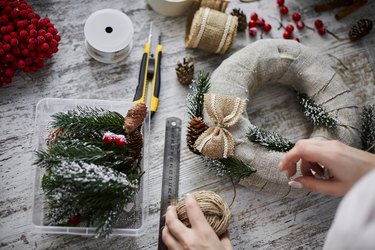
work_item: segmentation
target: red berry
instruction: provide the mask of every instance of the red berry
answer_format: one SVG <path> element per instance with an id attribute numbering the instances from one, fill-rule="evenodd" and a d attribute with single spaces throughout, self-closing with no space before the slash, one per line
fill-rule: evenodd
<path id="1" fill-rule="evenodd" d="M 22 55 L 26 57 L 27 56 L 29 56 L 29 50 L 27 49 L 23 49 L 22 51 Z"/>
<path id="2" fill-rule="evenodd" d="M 24 68 L 26 65 L 25 61 L 21 60 L 19 60 L 18 63 L 18 67 L 20 68 Z"/>
<path id="3" fill-rule="evenodd" d="M 285 6 L 281 6 L 280 9 L 280 13 L 284 15 L 288 14 L 289 9 Z"/>
<path id="4" fill-rule="evenodd" d="M 0 32 L 3 34 L 7 34 L 8 33 L 7 26 L 3 26 L 0 28 Z"/>
<path id="5" fill-rule="evenodd" d="M 4 41 L 8 43 L 12 40 L 10 39 L 12 39 L 10 35 L 5 35 L 3 38 Z"/>
<path id="6" fill-rule="evenodd" d="M 126 140 L 125 136 L 123 135 L 115 135 L 115 141 L 116 145 L 120 147 L 125 145 L 127 141 Z"/>
<path id="7" fill-rule="evenodd" d="M 255 12 L 251 14 L 250 19 L 253 20 L 257 21 L 258 19 L 258 17 L 257 12 L 256 14 Z"/>
<path id="8" fill-rule="evenodd" d="M 23 71 L 27 73 L 28 72 L 30 71 L 30 67 L 29 66 L 25 66 L 23 69 Z"/>
<path id="9" fill-rule="evenodd" d="M 252 36 L 256 36 L 257 32 L 257 29 L 254 27 L 253 27 L 249 29 L 249 35 Z"/>
<path id="10" fill-rule="evenodd" d="M 286 31 L 283 33 L 283 38 L 286 39 L 290 39 L 292 35 L 290 32 Z"/>
<path id="11" fill-rule="evenodd" d="M 58 48 L 56 47 L 54 47 L 51 49 L 52 53 L 57 53 L 58 52 Z"/>
<path id="12" fill-rule="evenodd" d="M 18 29 L 22 30 L 24 27 L 24 22 L 22 21 L 18 21 L 17 24 Z"/>
<path id="13" fill-rule="evenodd" d="M 290 24 L 286 26 L 285 30 L 289 32 L 290 33 L 292 33 L 294 30 L 294 26 Z"/>
<path id="14" fill-rule="evenodd" d="M 300 20 L 296 23 L 296 27 L 299 29 L 303 29 L 305 26 L 304 22 L 301 20 Z"/>
<path id="15" fill-rule="evenodd" d="M 48 42 L 52 40 L 53 39 L 53 35 L 50 33 L 46 33 L 45 36 L 46 41 Z"/>
<path id="16" fill-rule="evenodd" d="M 45 36 L 45 35 L 47 32 L 45 30 L 41 29 L 39 30 L 38 31 L 38 35 L 41 36 Z"/>
<path id="17" fill-rule="evenodd" d="M 315 20 L 314 24 L 317 29 L 321 28 L 325 25 L 323 23 L 320 19 L 316 19 L 318 20 Z"/>
<path id="18" fill-rule="evenodd" d="M 283 6 L 284 4 L 284 0 L 277 0 L 277 4 L 280 6 Z"/>
<path id="19" fill-rule="evenodd" d="M 49 19 L 48 18 L 44 18 L 40 20 L 40 25 L 43 27 L 47 27 L 45 26 L 49 23 Z"/>
<path id="20" fill-rule="evenodd" d="M 35 25 L 36 26 L 37 26 L 39 22 L 38 19 L 34 18 L 31 19 L 31 24 Z"/>
<path id="21" fill-rule="evenodd" d="M 41 47 L 42 50 L 45 51 L 49 51 L 50 49 L 50 45 L 49 47 L 48 43 L 43 43 Z"/>
<path id="22" fill-rule="evenodd" d="M 11 46 L 16 47 L 18 44 L 18 40 L 16 38 L 12 38 L 10 42 Z"/>
<path id="23" fill-rule="evenodd" d="M 112 144 L 114 140 L 114 134 L 110 132 L 106 132 L 105 134 L 104 132 L 103 139 L 102 137 L 104 143 L 107 144 Z"/>
<path id="24" fill-rule="evenodd" d="M 300 42 L 300 39 L 298 37 L 296 37 L 292 39 L 295 41 Z"/>
<path id="25" fill-rule="evenodd" d="M 50 26 L 47 30 L 47 32 L 53 34 L 51 35 L 56 35 L 57 34 L 57 30 L 55 28 L 51 27 Z"/>
<path id="26" fill-rule="evenodd" d="M 18 38 L 18 33 L 14 31 L 10 33 L 11 38 Z"/>
<path id="27" fill-rule="evenodd" d="M 54 37 L 54 38 L 58 43 L 61 39 L 60 35 L 56 34 Z"/>
<path id="28" fill-rule="evenodd" d="M 272 28 L 272 27 L 269 23 L 265 23 L 263 27 L 263 29 L 265 32 L 269 32 Z"/>
<path id="29" fill-rule="evenodd" d="M 19 15 L 19 10 L 14 9 L 11 13 L 11 17 L 14 19 L 16 19 Z"/>
<path id="30" fill-rule="evenodd" d="M 25 63 L 28 65 L 32 64 L 32 59 L 29 57 L 25 59 Z"/>
<path id="31" fill-rule="evenodd" d="M 257 25 L 260 25 L 258 26 L 263 27 L 265 23 L 265 20 L 263 18 L 259 18 L 258 20 L 257 18 Z"/>
<path id="32" fill-rule="evenodd" d="M 38 42 L 36 38 L 30 38 L 29 41 L 29 45 L 32 46 L 38 45 L 37 44 Z"/>
<path id="33" fill-rule="evenodd" d="M 37 43 L 40 45 L 44 43 L 45 41 L 45 40 L 44 36 L 38 36 L 37 39 Z"/>
<path id="34" fill-rule="evenodd" d="M 318 29 L 318 33 L 321 35 L 325 35 L 326 33 L 326 29 L 323 27 L 322 27 Z"/>
<path id="35" fill-rule="evenodd" d="M 19 34 L 19 38 L 22 40 L 26 38 L 27 38 L 28 34 L 29 33 L 25 30 L 21 30 Z"/>
<path id="36" fill-rule="evenodd" d="M 300 20 L 301 18 L 301 14 L 298 12 L 294 12 L 292 15 L 292 19 L 296 22 Z"/>
<path id="37" fill-rule="evenodd" d="M 9 77 L 13 77 L 14 75 L 14 70 L 10 68 L 7 68 L 5 71 L 5 75 L 7 75 Z"/>
<path id="38" fill-rule="evenodd" d="M 248 22 L 248 26 L 249 28 L 256 27 L 257 23 L 255 20 L 251 20 Z"/>
<path id="39" fill-rule="evenodd" d="M 11 49 L 11 45 L 9 44 L 4 44 L 3 47 L 4 51 L 10 51 Z"/>
<path id="40" fill-rule="evenodd" d="M 80 222 L 80 216 L 78 213 L 77 215 L 73 215 L 69 220 L 69 223 L 73 225 L 78 225 Z"/>
<path id="41" fill-rule="evenodd" d="M 29 31 L 33 29 L 36 30 L 36 26 L 32 24 L 31 24 L 27 27 L 27 31 L 28 29 Z"/>
<path id="42" fill-rule="evenodd" d="M 14 28 L 10 23 L 7 28 L 8 32 L 12 32 L 14 29 Z"/>
<path id="43" fill-rule="evenodd" d="M 54 39 L 52 39 L 49 44 L 51 46 L 49 47 L 56 48 L 58 46 L 58 42 Z"/>
<path id="44" fill-rule="evenodd" d="M 30 37 L 37 37 L 37 33 L 38 34 L 36 30 L 34 29 L 30 30 L 29 33 Z"/>
<path id="45" fill-rule="evenodd" d="M 0 56 L 3 56 L 5 53 L 4 49 L 0 49 Z"/>

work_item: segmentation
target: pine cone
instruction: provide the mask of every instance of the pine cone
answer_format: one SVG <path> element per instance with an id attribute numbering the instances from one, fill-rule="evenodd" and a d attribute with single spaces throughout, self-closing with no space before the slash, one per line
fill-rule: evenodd
<path id="1" fill-rule="evenodd" d="M 137 158 L 140 157 L 143 146 L 143 137 L 139 126 L 139 128 L 134 131 L 130 134 L 128 134 L 127 139 L 127 143 L 126 145 L 128 150 L 130 154 L 134 155 L 136 159 Z"/>
<path id="2" fill-rule="evenodd" d="M 373 23 L 371 20 L 367 19 L 361 19 L 355 23 L 351 28 L 349 32 L 349 39 L 352 41 L 356 41 L 367 35 L 372 29 L 373 27 Z"/>
<path id="3" fill-rule="evenodd" d="M 194 65 L 191 61 L 190 59 L 183 58 L 183 63 L 179 62 L 178 63 L 176 69 L 175 68 L 176 72 L 178 81 L 183 85 L 189 85 L 191 82 L 193 78 L 194 74 Z"/>
<path id="4" fill-rule="evenodd" d="M 187 130 L 187 134 L 186 136 L 187 140 L 187 144 L 188 148 L 194 153 L 199 154 L 201 153 L 197 150 L 196 149 L 194 145 L 197 139 L 204 131 L 208 129 L 208 127 L 205 123 L 202 118 L 194 117 L 193 117 L 189 123 Z"/>
<path id="5" fill-rule="evenodd" d="M 247 26 L 247 20 L 246 16 L 240 8 L 234 8 L 231 13 L 231 15 L 239 17 L 238 18 L 238 23 L 237 30 L 238 32 L 242 32 L 246 30 Z"/>
<path id="6" fill-rule="evenodd" d="M 143 103 L 136 103 L 134 107 L 128 111 L 128 112 L 124 120 L 124 129 L 127 134 L 131 134 L 133 132 L 141 126 L 147 113 L 147 108 L 145 104 Z"/>

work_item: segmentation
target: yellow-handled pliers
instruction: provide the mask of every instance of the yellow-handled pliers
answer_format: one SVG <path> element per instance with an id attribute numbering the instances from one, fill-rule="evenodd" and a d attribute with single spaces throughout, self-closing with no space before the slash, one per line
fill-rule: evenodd
<path id="1" fill-rule="evenodd" d="M 152 78 L 152 84 L 151 99 L 149 108 L 152 116 L 156 112 L 158 105 L 159 100 L 160 84 L 161 78 L 160 80 L 161 71 L 160 67 L 163 47 L 160 43 L 160 30 L 151 22 L 150 26 L 150 30 L 148 40 L 144 47 L 144 51 L 141 63 L 138 80 L 138 84 L 135 95 L 133 99 L 134 102 L 146 103 L 147 95 L 147 90 L 148 80 Z"/>

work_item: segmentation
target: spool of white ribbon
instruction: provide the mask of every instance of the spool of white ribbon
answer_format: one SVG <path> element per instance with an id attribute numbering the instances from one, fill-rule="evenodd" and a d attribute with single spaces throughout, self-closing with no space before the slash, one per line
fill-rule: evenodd
<path id="1" fill-rule="evenodd" d="M 133 45 L 133 34 L 134 32 L 132 22 L 128 16 L 119 10 L 111 9 L 102 9 L 91 14 L 85 23 L 84 30 L 86 48 L 89 55 L 98 61 L 105 63 L 115 63 L 123 60 L 127 57 L 131 50 Z"/>

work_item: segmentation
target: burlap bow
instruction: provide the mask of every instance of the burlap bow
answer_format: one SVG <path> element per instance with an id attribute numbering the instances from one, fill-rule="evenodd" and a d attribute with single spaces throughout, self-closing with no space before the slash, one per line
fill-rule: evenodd
<path id="1" fill-rule="evenodd" d="M 204 94 L 204 108 L 211 120 L 214 122 L 215 126 L 209 128 L 202 134 L 198 138 L 195 143 L 195 146 L 199 152 L 206 156 L 213 158 L 226 158 L 234 155 L 234 140 L 232 135 L 226 128 L 234 125 L 239 120 L 241 115 L 244 110 L 246 103 L 246 101 L 234 96 L 210 94 Z"/>

